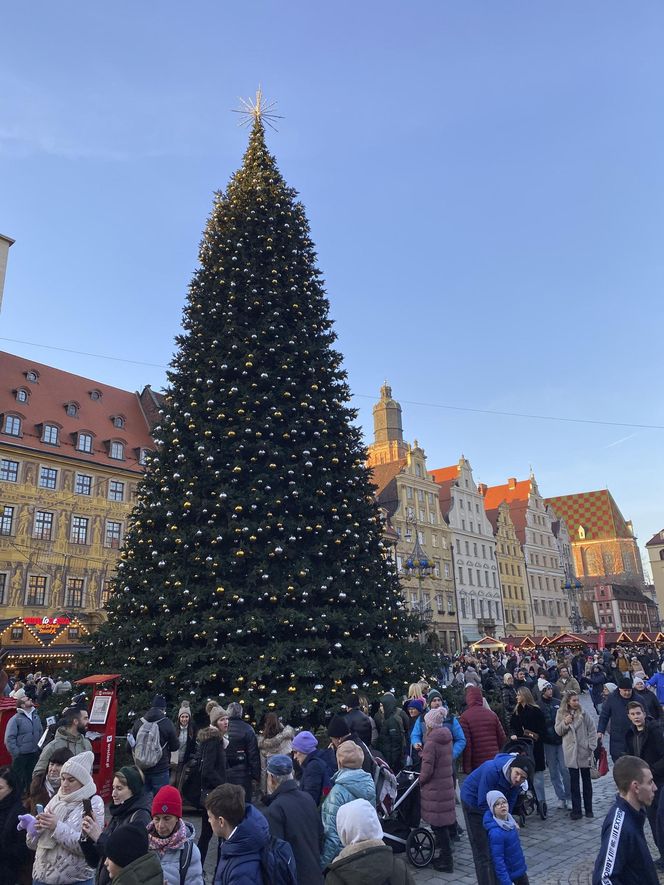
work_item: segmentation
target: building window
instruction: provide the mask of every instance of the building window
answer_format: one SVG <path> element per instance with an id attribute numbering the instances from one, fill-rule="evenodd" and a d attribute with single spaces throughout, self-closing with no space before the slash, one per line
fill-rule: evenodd
<path id="1" fill-rule="evenodd" d="M 71 542 L 79 544 L 87 544 L 89 518 L 78 516 L 72 516 L 71 531 Z"/>
<path id="2" fill-rule="evenodd" d="M 102 591 L 102 596 L 101 598 L 102 606 L 106 606 L 108 603 L 111 597 L 113 589 L 113 581 L 110 579 L 108 579 L 103 582 Z"/>
<path id="3" fill-rule="evenodd" d="M 0 462 L 0 481 L 17 482 L 18 478 L 18 471 L 19 463 L 12 460 L 2 459 Z"/>
<path id="4" fill-rule="evenodd" d="M 68 629 L 68 641 L 78 641 L 80 638 L 80 631 L 79 627 L 74 626 L 74 627 L 70 626 Z"/>
<path id="5" fill-rule="evenodd" d="M 465 541 L 465 552 L 467 556 L 470 555 L 469 541 Z"/>
<path id="6" fill-rule="evenodd" d="M 456 539 L 455 544 L 456 542 L 456 550 L 457 554 L 460 554 L 461 552 L 461 548 L 460 539 Z M 662 558 L 664 559 L 664 555 Z"/>
<path id="7" fill-rule="evenodd" d="M 447 579 L 451 578 L 450 577 L 450 567 L 449 563 L 444 563 L 444 577 Z"/>
<path id="8" fill-rule="evenodd" d="M 26 403 L 29 397 L 28 393 L 24 388 L 19 388 L 16 392 L 15 398 L 17 402 L 22 403 Z"/>
<path id="9" fill-rule="evenodd" d="M 471 614 L 473 619 L 477 618 L 476 617 L 476 602 L 474 597 L 471 597 Z"/>
<path id="10" fill-rule="evenodd" d="M 0 605 L 4 605 L 8 603 L 7 602 L 6 594 L 8 582 L 8 574 L 3 572 L 4 573 L 0 573 Z"/>
<path id="11" fill-rule="evenodd" d="M 75 489 L 75 493 L 80 495 L 91 496 L 92 492 L 92 475 L 76 474 Z"/>
<path id="12" fill-rule="evenodd" d="M 4 433 L 13 436 L 21 436 L 21 420 L 18 416 L 12 415 L 6 415 L 5 418 L 4 429 Z"/>
<path id="13" fill-rule="evenodd" d="M 465 531 L 466 529 L 466 524 L 464 519 L 462 519 L 462 530 Z"/>
<path id="14" fill-rule="evenodd" d="M 406 495 L 407 499 L 411 500 L 413 497 L 413 491 L 412 487 L 406 487 Z"/>
<path id="15" fill-rule="evenodd" d="M 432 545 L 434 548 L 438 547 L 438 536 L 434 533 L 432 533 Z"/>
<path id="16" fill-rule="evenodd" d="M 78 407 L 76 403 L 71 402 L 66 404 L 65 408 L 67 416 L 72 417 L 78 417 Z"/>
<path id="17" fill-rule="evenodd" d="M 107 520 L 106 523 L 105 542 L 105 546 L 117 549 L 120 547 L 122 532 L 122 522 Z"/>
<path id="18" fill-rule="evenodd" d="M 468 567 L 468 582 L 472 587 L 473 583 L 473 578 L 472 569 Z"/>
<path id="19" fill-rule="evenodd" d="M 435 598 L 436 605 L 438 614 L 444 614 L 444 607 L 442 595 L 438 594 Z"/>
<path id="20" fill-rule="evenodd" d="M 437 559 L 434 562 L 434 573 L 435 577 L 440 578 L 440 563 Z"/>
<path id="21" fill-rule="evenodd" d="M 23 627 L 12 627 L 11 630 L 10 637 L 11 641 L 18 642 L 23 640 Z"/>
<path id="22" fill-rule="evenodd" d="M 57 479 L 58 469 L 41 466 L 40 468 L 39 481 L 39 487 L 52 490 L 55 490 L 57 486 Z"/>
<path id="23" fill-rule="evenodd" d="M 109 481 L 108 498 L 112 501 L 118 501 L 120 502 L 124 500 L 124 495 L 125 483 L 121 481 L 112 480 Z"/>
<path id="24" fill-rule="evenodd" d="M 466 601 L 462 596 L 461 601 L 461 610 L 462 618 L 466 619 L 467 618 L 467 614 Z"/>
<path id="25" fill-rule="evenodd" d="M 64 604 L 65 608 L 82 608 L 84 599 L 84 578 L 68 578 L 66 586 Z"/>
<path id="26" fill-rule="evenodd" d="M 124 428 L 125 424 L 125 420 L 124 417 L 118 415 L 113 417 L 112 421 L 114 427 L 119 428 Z"/>
<path id="27" fill-rule="evenodd" d="M 31 383 L 36 383 L 38 379 L 38 374 L 35 370 L 31 370 L 26 372 L 26 379 Z"/>
<path id="28" fill-rule="evenodd" d="M 534 612 L 538 617 L 540 613 L 539 604 L 539 600 L 534 598 L 533 602 Z"/>
<path id="29" fill-rule="evenodd" d="M 4 505 L 0 511 L 0 535 L 8 536 L 12 534 L 12 530 L 14 513 L 14 506 Z"/>
<path id="30" fill-rule="evenodd" d="M 91 400 L 96 401 L 97 401 L 101 400 L 102 396 L 101 392 L 97 389 L 93 389 L 89 394 Z"/>
<path id="31" fill-rule="evenodd" d="M 49 424 L 45 424 L 43 428 L 42 442 L 53 445 L 58 445 L 58 429 L 55 425 Z"/>
<path id="32" fill-rule="evenodd" d="M 459 576 L 459 580 L 460 584 L 464 584 L 464 578 L 463 569 L 460 565 L 458 568 Z"/>
<path id="33" fill-rule="evenodd" d="M 148 452 L 149 450 L 145 448 L 141 448 L 139 451 L 139 457 L 138 462 L 140 466 L 145 466 L 147 462 Z"/>
<path id="34" fill-rule="evenodd" d="M 43 606 L 46 604 L 47 582 L 47 577 L 43 576 L 30 575 L 28 578 L 28 585 L 26 605 L 29 607 L 38 606 Z"/>
<path id="35" fill-rule="evenodd" d="M 37 510 L 35 513 L 33 529 L 33 537 L 37 539 L 46 540 L 51 540 L 52 536 L 54 514 L 51 512 Z"/>
<path id="36" fill-rule="evenodd" d="M 87 433 L 79 433 L 77 439 L 77 447 L 78 451 L 88 453 L 92 453 L 93 449 L 93 438 L 91 434 Z"/>

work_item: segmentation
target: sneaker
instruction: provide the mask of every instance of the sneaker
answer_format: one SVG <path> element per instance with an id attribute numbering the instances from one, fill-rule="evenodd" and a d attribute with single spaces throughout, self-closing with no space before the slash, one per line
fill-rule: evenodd
<path id="1" fill-rule="evenodd" d="M 572 811 L 570 814 L 570 819 L 573 820 L 581 820 L 583 815 L 579 812 Z"/>

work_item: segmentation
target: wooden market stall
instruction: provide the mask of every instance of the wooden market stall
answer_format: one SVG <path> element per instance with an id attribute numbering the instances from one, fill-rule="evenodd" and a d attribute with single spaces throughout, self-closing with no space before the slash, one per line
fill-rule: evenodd
<path id="1" fill-rule="evenodd" d="M 0 665 L 11 675 L 25 675 L 30 672 L 40 671 L 45 675 L 63 670 L 70 664 L 74 655 L 89 651 L 90 647 L 86 642 L 89 635 L 89 629 L 76 618 L 53 616 L 44 618 L 34 617 L 17 618 L 0 620 Z"/>
<path id="2" fill-rule="evenodd" d="M 490 636 L 486 636 L 471 645 L 471 649 L 473 652 L 484 651 L 503 651 L 507 645 L 503 642 Z"/>

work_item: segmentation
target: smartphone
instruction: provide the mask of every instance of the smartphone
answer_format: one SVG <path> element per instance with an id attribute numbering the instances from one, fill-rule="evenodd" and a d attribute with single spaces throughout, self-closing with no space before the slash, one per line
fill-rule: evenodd
<path id="1" fill-rule="evenodd" d="M 36 807 L 36 814 L 39 815 L 43 813 L 44 812 L 44 808 L 43 804 L 37 804 Z"/>

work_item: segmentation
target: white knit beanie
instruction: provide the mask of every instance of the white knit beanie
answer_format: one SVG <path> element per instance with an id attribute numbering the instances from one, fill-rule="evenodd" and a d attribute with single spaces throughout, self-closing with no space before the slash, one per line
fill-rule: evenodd
<path id="1" fill-rule="evenodd" d="M 83 787 L 92 784 L 92 768 L 94 760 L 94 755 L 92 751 L 85 751 L 67 760 L 62 767 L 61 774 L 68 774 L 78 780 Z"/>

